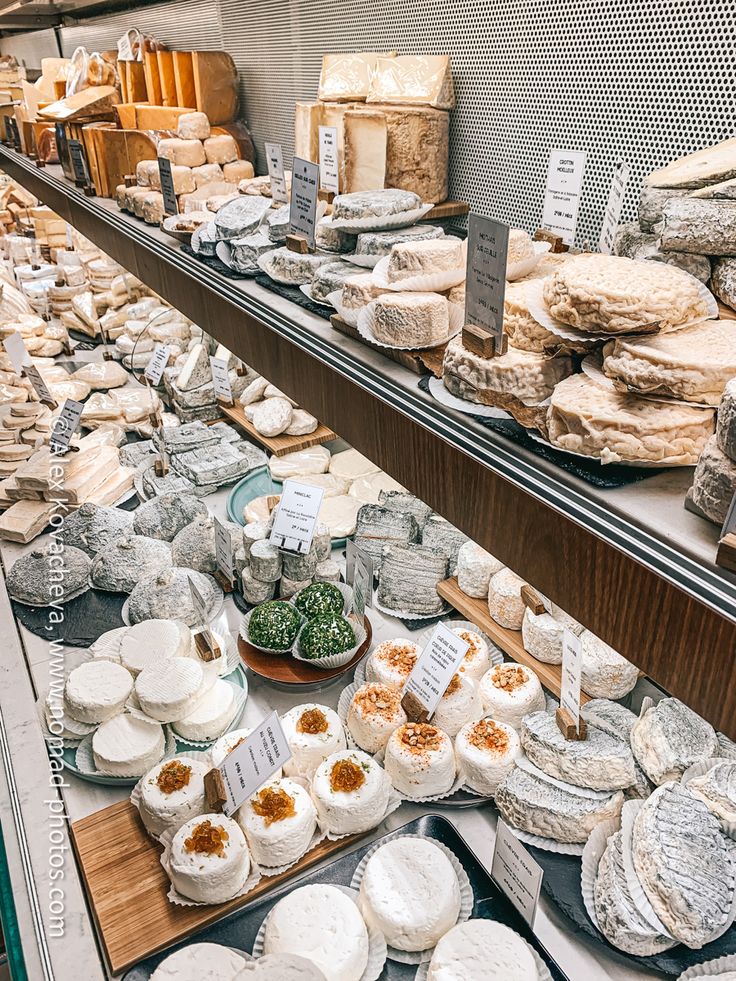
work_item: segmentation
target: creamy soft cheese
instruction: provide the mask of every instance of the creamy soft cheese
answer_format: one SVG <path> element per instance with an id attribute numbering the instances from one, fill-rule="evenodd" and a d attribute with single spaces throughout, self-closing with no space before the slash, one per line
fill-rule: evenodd
<path id="1" fill-rule="evenodd" d="M 66 682 L 64 696 L 65 711 L 73 718 L 81 722 L 92 723 L 104 722 L 121 712 L 132 691 L 133 680 L 129 672 L 120 665 L 110 661 L 96 660 L 81 664 L 70 673 Z"/>
<path id="2" fill-rule="evenodd" d="M 285 778 L 269 781 L 236 812 L 236 819 L 245 833 L 254 860 L 260 865 L 273 868 L 295 862 L 305 852 L 316 829 L 316 809 L 307 791 L 295 781 Z"/>
<path id="3" fill-rule="evenodd" d="M 208 903 L 222 903 L 237 896 L 245 884 L 250 870 L 250 855 L 244 834 L 237 822 L 220 814 L 205 814 L 192 819 L 182 826 L 172 841 L 169 865 L 171 881 L 179 893 L 197 902 Z"/>
<path id="4" fill-rule="evenodd" d="M 244 958 L 228 947 L 212 943 L 195 943 L 186 946 L 167 957 L 151 975 L 151 981 L 233 981 L 241 976 L 240 972 L 250 964 Z"/>
<path id="5" fill-rule="evenodd" d="M 238 976 L 237 981 L 326 981 L 324 973 L 311 961 L 298 955 L 281 953 L 282 954 L 269 954 L 248 962 Z"/>
<path id="6" fill-rule="evenodd" d="M 456 762 L 451 738 L 436 726 L 424 723 L 407 723 L 395 730 L 386 744 L 385 767 L 393 785 L 399 793 L 409 798 L 422 798 L 445 794 L 452 788 L 456 774 Z"/>
<path id="7" fill-rule="evenodd" d="M 244 728 L 232 731 L 222 736 L 215 742 L 210 751 L 210 754 L 213 766 L 220 766 L 228 754 L 248 736 L 251 734 L 252 730 Z"/>
<path id="8" fill-rule="evenodd" d="M 406 721 L 407 717 L 401 705 L 401 694 L 393 689 L 377 683 L 367 683 L 356 691 L 349 705 L 346 724 L 351 735 L 359 747 L 367 752 L 374 753 L 385 747 L 392 732 Z"/>
<path id="9" fill-rule="evenodd" d="M 453 738 L 464 724 L 481 718 L 483 714 L 483 707 L 477 682 L 473 678 L 457 673 L 453 678 L 438 705 L 432 718 L 432 722 Z"/>
<path id="10" fill-rule="evenodd" d="M 538 678 L 534 672 L 526 666 L 513 663 L 494 666 L 481 678 L 480 691 L 485 711 L 496 721 L 505 722 L 518 730 L 525 715 L 545 708 L 545 696 Z"/>
<path id="11" fill-rule="evenodd" d="M 141 783 L 139 812 L 144 825 L 151 835 L 159 836 L 166 830 L 175 831 L 191 818 L 204 813 L 207 809 L 204 785 L 204 777 L 209 768 L 202 760 L 175 758 L 158 764 L 146 774 Z"/>
<path id="12" fill-rule="evenodd" d="M 496 722 L 490 718 L 464 724 L 455 738 L 455 749 L 458 768 L 465 776 L 465 783 L 479 794 L 486 795 L 493 795 L 503 779 L 513 766 L 514 760 L 522 755 L 520 739 L 515 729 L 503 722 Z"/>
<path id="13" fill-rule="evenodd" d="M 200 663 L 191 658 L 173 657 L 156 661 L 144 668 L 136 679 L 135 688 L 141 707 L 148 715 L 164 723 L 183 718 L 193 710 L 199 697 L 205 693 L 201 691 L 205 677 L 204 669 Z"/>
<path id="14" fill-rule="evenodd" d="M 491 654 L 488 642 L 477 632 L 464 627 L 452 628 L 454 633 L 469 644 L 469 648 L 459 668 L 460 673 L 478 681 L 491 666 Z"/>
<path id="15" fill-rule="evenodd" d="M 379 824 L 387 808 L 390 790 L 390 782 L 385 770 L 367 753 L 354 750 L 344 750 L 333 755 L 320 764 L 313 778 L 311 791 L 321 826 L 332 834 L 354 834 L 363 832 Z"/>
<path id="16" fill-rule="evenodd" d="M 112 661 L 120 664 L 122 641 L 124 636 L 130 628 L 125 626 L 104 632 L 89 648 L 89 652 L 95 659 Z"/>
<path id="17" fill-rule="evenodd" d="M 346 748 L 346 740 L 343 724 L 335 711 L 326 706 L 312 703 L 294 707 L 282 717 L 281 724 L 293 755 L 284 767 L 285 776 L 299 776 L 310 779 L 319 765 L 329 756 Z"/>
<path id="18" fill-rule="evenodd" d="M 530 947 L 518 934 L 500 922 L 488 919 L 477 919 L 456 925 L 438 942 L 428 968 L 427 981 L 517 981 L 538 981 L 539 975 Z"/>
<path id="19" fill-rule="evenodd" d="M 297 953 L 313 962 L 323 973 L 328 981 L 359 981 L 368 963 L 369 946 L 367 929 L 357 905 L 352 898 L 334 886 L 315 884 L 297 888 L 280 900 L 272 910 L 267 919 L 264 940 L 264 954 Z"/>
<path id="20" fill-rule="evenodd" d="M 226 681 L 218 679 L 213 686 L 196 705 L 192 712 L 172 725 L 174 730 L 181 738 L 197 742 L 211 740 L 219 737 L 233 720 L 235 708 L 235 695 L 233 686 Z"/>
<path id="21" fill-rule="evenodd" d="M 381 846 L 368 860 L 360 887 L 359 905 L 366 922 L 381 932 L 390 946 L 405 951 L 421 951 L 431 947 L 457 922 L 461 903 L 459 883 L 454 868 L 445 853 L 430 840 L 407 837 L 400 837 Z"/>
<path id="22" fill-rule="evenodd" d="M 94 734 L 92 740 L 93 757 L 97 768 L 106 773 L 124 777 L 140 776 L 163 757 L 165 746 L 165 738 L 162 726 L 142 721 L 126 714 L 121 714 L 101 724 Z"/>
<path id="23" fill-rule="evenodd" d="M 366 665 L 366 680 L 376 682 L 400 691 L 404 686 L 421 652 L 421 648 L 416 644 L 405 638 L 399 638 L 392 640 L 386 641 L 377 646 Z"/>
<path id="24" fill-rule="evenodd" d="M 190 653 L 192 646 L 192 632 L 183 622 L 172 620 L 152 619 L 134 625 L 128 629 L 122 641 L 121 650 L 121 662 L 135 677 L 151 663 L 166 658 L 185 656 Z"/>

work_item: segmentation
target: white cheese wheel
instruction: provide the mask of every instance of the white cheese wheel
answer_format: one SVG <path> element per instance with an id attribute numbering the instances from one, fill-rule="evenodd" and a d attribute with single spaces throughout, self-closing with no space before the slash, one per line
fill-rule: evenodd
<path id="1" fill-rule="evenodd" d="M 538 677 L 531 668 L 515 663 L 505 663 L 491 668 L 480 681 L 480 691 L 486 713 L 496 721 L 506 723 L 519 731 L 524 717 L 533 712 L 545 710 L 546 705 L 545 696 Z"/>
<path id="2" fill-rule="evenodd" d="M 205 673 L 200 663 L 191 658 L 183 657 L 173 657 L 155 661 L 143 669 L 136 679 L 135 690 L 142 709 L 145 713 L 161 722 L 171 722 L 183 718 L 192 711 L 204 680 Z"/>
<path id="3" fill-rule="evenodd" d="M 249 963 L 235 951 L 227 947 L 213 943 L 196 943 L 187 945 L 165 958 L 151 976 L 151 981 L 234 981 Z"/>
<path id="4" fill-rule="evenodd" d="M 188 626 L 180 621 L 152 619 L 129 627 L 122 639 L 120 655 L 123 666 L 135 677 L 148 665 L 165 658 L 188 656 L 192 648 L 192 633 Z"/>
<path id="5" fill-rule="evenodd" d="M 345 538 L 355 533 L 358 512 L 362 506 L 359 499 L 347 495 L 324 498 L 319 513 L 319 521 L 325 524 L 329 529 L 332 538 Z"/>
<path id="6" fill-rule="evenodd" d="M 317 824 L 316 808 L 307 790 L 295 781 L 286 778 L 270 780 L 260 788 L 256 794 L 242 805 L 236 813 L 236 819 L 245 833 L 254 861 L 263 867 L 275 868 L 295 862 L 305 853 L 314 834 Z M 270 795 L 288 796 L 291 800 L 292 814 L 272 820 L 269 814 L 258 813 L 258 806 Z"/>
<path id="7" fill-rule="evenodd" d="M 307 703 L 292 708 L 280 720 L 293 757 L 284 765 L 284 774 L 289 777 L 300 777 L 311 779 L 319 765 L 331 755 L 345 749 L 347 744 L 343 725 L 337 713 L 329 707 L 315 703 Z"/>
<path id="8" fill-rule="evenodd" d="M 71 672 L 66 681 L 64 696 L 65 711 L 73 718 L 81 722 L 90 723 L 102 723 L 121 712 L 132 691 L 133 679 L 129 672 L 120 665 L 108 660 L 93 660 L 80 665 Z"/>
<path id="9" fill-rule="evenodd" d="M 330 459 L 329 472 L 352 482 L 361 477 L 366 477 L 379 472 L 380 468 L 356 450 L 352 448 L 336 454 Z"/>
<path id="10" fill-rule="evenodd" d="M 457 734 L 455 741 L 455 750 L 459 768 L 465 776 L 465 783 L 478 794 L 493 796 L 502 781 L 513 767 L 514 761 L 523 754 L 519 736 L 514 728 L 505 723 L 487 718 L 465 724 Z"/>
<path id="11" fill-rule="evenodd" d="M 179 116 L 177 124 L 177 136 L 182 139 L 203 141 L 210 137 L 211 131 L 209 119 L 205 113 L 197 111 L 198 112 L 184 113 Z"/>
<path id="12" fill-rule="evenodd" d="M 168 830 L 175 832 L 186 821 L 207 811 L 204 778 L 210 767 L 204 761 L 188 758 L 175 759 L 158 764 L 146 773 L 140 784 L 139 812 L 144 825 L 150 834 L 156 837 Z M 178 775 L 182 778 L 178 783 L 174 778 Z"/>
<path id="13" fill-rule="evenodd" d="M 445 795 L 450 791 L 456 776 L 456 763 L 452 739 L 448 734 L 433 724 L 405 723 L 393 731 L 386 745 L 384 765 L 394 787 L 402 796 L 409 798 L 421 798 Z"/>
<path id="14" fill-rule="evenodd" d="M 581 684 L 583 691 L 595 698 L 618 699 L 625 697 L 634 687 L 638 679 L 638 668 L 588 630 L 585 630 L 581 636 L 582 645 Z"/>
<path id="15" fill-rule="evenodd" d="M 312 796 L 316 806 L 320 825 L 325 830 L 334 835 L 355 834 L 362 833 L 377 826 L 387 809 L 391 786 L 385 770 L 367 753 L 356 750 L 342 750 L 331 755 L 318 766 L 312 781 Z M 340 786 L 339 775 L 345 775 L 347 769 L 348 774 L 363 776 L 362 783 L 348 790 L 333 788 L 333 777 L 337 777 L 338 787 Z"/>
<path id="16" fill-rule="evenodd" d="M 200 166 L 208 162 L 202 142 L 196 139 L 183 139 L 176 137 L 174 138 L 164 138 L 159 141 L 157 151 L 159 156 L 170 160 L 172 164 L 190 167 Z"/>
<path id="17" fill-rule="evenodd" d="M 521 630 L 525 608 L 520 591 L 525 584 L 523 580 L 508 568 L 504 568 L 492 576 L 489 582 L 488 601 L 488 606 L 491 617 L 502 626 L 508 629 Z"/>
<path id="18" fill-rule="evenodd" d="M 238 159 L 238 155 L 237 146 L 233 137 L 228 134 L 220 134 L 210 137 L 203 141 L 203 151 L 206 157 L 207 163 L 215 163 L 223 165 Z"/>
<path id="19" fill-rule="evenodd" d="M 456 925 L 439 940 L 428 968 L 427 981 L 455 981 L 462 978 L 491 981 L 538 981 L 539 973 L 529 945 L 511 929 L 498 921 L 487 919 L 477 919 Z"/>
<path id="20" fill-rule="evenodd" d="M 243 833 L 237 822 L 221 814 L 204 814 L 189 821 L 180 828 L 172 841 L 169 862 L 169 874 L 173 885 L 180 894 L 199 903 L 222 903 L 234 898 L 241 892 L 247 880 L 251 865 L 249 850 Z M 206 841 L 209 837 L 207 824 L 225 833 L 221 835 L 221 849 L 217 852 L 198 849 L 196 843 L 201 837 Z M 187 839 L 194 841 L 194 848 L 186 845 Z"/>
<path id="21" fill-rule="evenodd" d="M 290 477 L 303 478 L 315 474 L 323 474 L 327 471 L 330 464 L 331 456 L 329 449 L 321 445 L 286 454 L 280 457 L 272 456 L 269 462 L 269 470 L 272 477 L 276 480 L 284 480 Z"/>
<path id="22" fill-rule="evenodd" d="M 220 737 L 233 720 L 235 705 L 234 687 L 226 681 L 218 679 L 212 687 L 196 705 L 191 713 L 173 723 L 173 730 L 184 740 L 199 742 L 212 740 Z"/>
<path id="23" fill-rule="evenodd" d="M 522 636 L 524 648 L 533 656 L 544 663 L 562 664 L 563 650 L 564 625 L 549 613 L 544 613 L 537 615 L 527 608 L 524 613 L 522 625 Z"/>
<path id="24" fill-rule="evenodd" d="M 172 165 L 171 170 L 175 195 L 194 192 L 196 185 L 193 171 L 190 166 L 176 165 Z"/>
<path id="25" fill-rule="evenodd" d="M 93 757 L 97 768 L 106 773 L 123 777 L 139 776 L 146 772 L 163 756 L 165 748 L 165 738 L 162 726 L 141 720 L 127 714 L 120 714 L 102 723 L 93 735 L 92 742 Z"/>
<path id="26" fill-rule="evenodd" d="M 192 169 L 196 189 L 200 188 L 208 184 L 224 181 L 223 170 L 219 164 L 204 164 Z"/>
<path id="27" fill-rule="evenodd" d="M 488 594 L 489 583 L 492 576 L 503 568 L 503 564 L 480 546 L 471 541 L 467 541 L 460 548 L 458 554 L 457 577 L 459 587 L 465 594 L 474 598 L 486 598 Z"/>

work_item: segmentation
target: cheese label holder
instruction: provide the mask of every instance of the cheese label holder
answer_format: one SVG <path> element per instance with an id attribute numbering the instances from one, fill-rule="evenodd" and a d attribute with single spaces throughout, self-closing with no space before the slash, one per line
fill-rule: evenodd
<path id="1" fill-rule="evenodd" d="M 164 344 L 157 344 L 152 354 L 144 373 L 145 380 L 153 386 L 157 386 L 160 383 L 163 372 L 168 362 L 169 354 L 169 347 Z"/>
<path id="2" fill-rule="evenodd" d="M 168 158 L 158 157 L 158 162 L 161 190 L 165 215 L 176 215 L 179 213 L 178 202 L 175 190 L 171 162 Z"/>
<path id="3" fill-rule="evenodd" d="M 346 546 L 346 580 L 353 589 L 353 610 L 362 622 L 367 607 L 372 606 L 373 596 L 374 567 L 372 557 L 364 550 L 355 544 L 352 540 L 348 540 Z"/>
<path id="4" fill-rule="evenodd" d="M 736 572 L 736 494 L 735 492 L 723 525 L 718 545 L 716 564 L 731 571 Z"/>
<path id="5" fill-rule="evenodd" d="M 469 644 L 442 623 L 438 623 L 429 640 L 410 673 L 402 693 L 402 705 L 408 717 L 413 721 L 427 721 L 435 711 L 469 649 Z"/>
<path id="6" fill-rule="evenodd" d="M 37 366 L 32 364 L 29 364 L 23 367 L 23 374 L 28 378 L 42 403 L 49 405 L 52 409 L 56 408 L 58 404 L 51 394 Z"/>
<path id="7" fill-rule="evenodd" d="M 502 355 L 506 349 L 507 343 L 503 330 L 503 321 L 509 229 L 508 225 L 474 214 L 470 214 L 468 229 L 466 281 L 465 324 L 462 335 L 463 345 L 478 356 L 488 358 Z"/>
<path id="8" fill-rule="evenodd" d="M 599 242 L 599 251 L 604 254 L 611 254 L 613 250 L 614 240 L 621 216 L 629 177 L 632 168 L 620 157 L 616 162 L 611 182 L 607 204 L 605 209 Z"/>
<path id="9" fill-rule="evenodd" d="M 495 843 L 491 867 L 491 877 L 531 928 L 533 929 L 544 874 L 542 869 L 524 846 L 513 834 L 503 820 L 498 818 Z"/>
<path id="10" fill-rule="evenodd" d="M 270 536 L 270 543 L 280 549 L 306 555 L 310 550 L 315 529 L 324 494 L 323 489 L 291 479 L 284 481 L 281 498 L 275 516 Z"/>
<path id="11" fill-rule="evenodd" d="M 215 516 L 214 521 L 216 559 L 218 567 L 215 577 L 218 582 L 226 592 L 232 592 L 234 587 L 235 571 L 231 537 L 228 531 L 219 519 Z"/>
<path id="12" fill-rule="evenodd" d="M 195 645 L 199 658 L 207 663 L 222 657 L 222 652 L 209 626 L 209 620 L 207 606 L 204 599 L 190 576 L 187 576 L 192 604 L 197 620 L 197 624 L 200 629 L 196 631 L 194 635 Z"/>
<path id="13" fill-rule="evenodd" d="M 320 170 L 318 164 L 294 156 L 292 164 L 292 187 L 290 207 L 290 234 L 287 238 L 287 247 L 298 252 L 314 252 L 315 248 L 317 200 L 318 196 Z"/>
<path id="14" fill-rule="evenodd" d="M 556 712 L 556 722 L 565 739 L 572 741 L 581 741 L 587 738 L 587 725 L 580 715 L 582 652 L 582 642 L 578 636 L 565 628 L 563 635 L 563 655 L 561 677 L 560 705 Z"/>
<path id="15" fill-rule="evenodd" d="M 542 226 L 560 237 L 565 245 L 570 246 L 574 244 L 581 193 L 587 153 L 580 151 L 553 148 L 550 152 L 543 208 Z"/>
<path id="16" fill-rule="evenodd" d="M 78 451 L 78 447 L 70 448 L 70 442 L 79 425 L 83 409 L 83 403 L 72 399 L 66 399 L 53 431 L 50 437 L 50 447 L 53 454 L 61 455 L 69 450 Z"/>
<path id="17" fill-rule="evenodd" d="M 74 182 L 77 187 L 83 188 L 89 185 L 89 179 L 87 165 L 83 145 L 77 140 L 68 140 L 68 147 L 70 159 L 74 176 Z"/>
<path id="18" fill-rule="evenodd" d="M 280 144 L 272 143 L 265 143 L 265 148 L 267 160 L 268 172 L 270 180 L 272 198 L 275 203 L 284 204 L 288 203 L 289 199 L 287 186 L 284 169 L 282 148 Z"/>
<path id="19" fill-rule="evenodd" d="M 228 367 L 228 363 L 226 359 L 221 359 L 211 356 L 210 360 L 215 396 L 218 402 L 224 406 L 231 407 L 235 404 L 229 379 Z"/>
<path id="20" fill-rule="evenodd" d="M 320 191 L 332 192 L 332 194 L 339 194 L 338 132 L 336 127 L 319 126 L 319 161 Z"/>
<path id="21" fill-rule="evenodd" d="M 527 608 L 538 617 L 546 612 L 545 605 L 539 593 L 526 583 L 521 588 L 520 592 L 521 598 Z"/>

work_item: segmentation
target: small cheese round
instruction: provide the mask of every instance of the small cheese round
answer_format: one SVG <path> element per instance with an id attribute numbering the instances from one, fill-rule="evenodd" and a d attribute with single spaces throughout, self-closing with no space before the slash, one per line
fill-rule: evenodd
<path id="1" fill-rule="evenodd" d="M 204 164 L 192 169 L 195 182 L 195 187 L 198 189 L 208 184 L 224 181 L 223 171 L 219 164 Z"/>
<path id="2" fill-rule="evenodd" d="M 373 652 L 366 665 L 365 674 L 367 681 L 380 683 L 398 691 L 403 688 L 421 652 L 421 648 L 416 644 L 405 638 L 399 638 L 381 643 Z"/>
<path id="3" fill-rule="evenodd" d="M 373 334 L 376 341 L 390 346 L 405 347 L 433 347 L 447 340 L 449 332 L 449 308 L 445 297 L 435 293 L 397 292 L 380 296 L 372 303 L 373 317 Z"/>
<path id="4" fill-rule="evenodd" d="M 135 678 L 148 665 L 165 658 L 190 656 L 193 645 L 192 633 L 189 627 L 181 621 L 157 619 L 152 619 L 129 627 L 121 642 L 121 663 Z"/>
<path id="5" fill-rule="evenodd" d="M 235 981 L 253 962 L 247 961 L 236 952 L 228 947 L 213 943 L 193 943 L 182 948 L 165 958 L 151 976 L 151 981 Z"/>
<path id="6" fill-rule="evenodd" d="M 127 714 L 120 714 L 102 723 L 94 733 L 92 739 L 93 758 L 98 769 L 106 773 L 124 777 L 140 776 L 148 771 L 163 756 L 165 749 L 165 738 L 162 726 L 143 721 Z"/>
<path id="7" fill-rule="evenodd" d="M 351 897 L 332 885 L 313 884 L 296 888 L 281 899 L 273 908 L 266 921 L 263 950 L 265 954 L 296 953 L 313 962 L 323 973 L 327 981 L 360 981 L 368 962 L 369 949 L 368 932 L 358 907 Z"/>
<path id="8" fill-rule="evenodd" d="M 582 632 L 581 686 L 584 692 L 595 698 L 619 699 L 625 697 L 636 685 L 639 673 L 638 668 L 588 630 Z"/>
<path id="9" fill-rule="evenodd" d="M 330 756 L 319 765 L 312 780 L 312 794 L 322 828 L 335 835 L 358 834 L 373 828 L 382 820 L 388 805 L 391 783 L 385 771 L 369 754 L 356 750 L 343 750 Z"/>
<path id="10" fill-rule="evenodd" d="M 440 796 L 449 792 L 456 778 L 456 764 L 452 739 L 443 731 L 434 725 L 426 723 L 406 723 L 395 730 L 391 735 L 386 746 L 384 765 L 393 785 L 398 792 L 409 799 Z"/>
<path id="11" fill-rule="evenodd" d="M 181 739 L 197 742 L 208 741 L 219 737 L 233 720 L 235 705 L 235 698 L 233 686 L 225 681 L 218 679 L 202 699 L 198 700 L 193 710 L 187 715 L 173 723 L 173 729 Z"/>
<path id="12" fill-rule="evenodd" d="M 224 163 L 222 167 L 223 175 L 225 181 L 237 184 L 240 180 L 254 178 L 254 171 L 253 164 L 249 161 L 237 159 Z"/>
<path id="13" fill-rule="evenodd" d="M 200 903 L 222 903 L 234 898 L 242 891 L 250 870 L 250 855 L 244 834 L 237 822 L 221 814 L 210 813 L 193 818 L 181 827 L 172 841 L 169 864 L 169 871 L 172 884 L 181 895 Z"/>
<path id="14" fill-rule="evenodd" d="M 210 751 L 212 766 L 219 767 L 227 755 L 234 749 L 243 742 L 253 730 L 244 728 L 232 731 L 222 736 L 215 742 Z"/>
<path id="15" fill-rule="evenodd" d="M 315 806 L 308 792 L 294 780 L 286 779 L 272 779 L 262 786 L 257 793 L 242 805 L 236 813 L 236 819 L 245 833 L 254 861 L 263 866 L 273 868 L 293 863 L 305 853 L 314 834 L 317 824 L 317 816 Z"/>
<path id="16" fill-rule="evenodd" d="M 273 437 L 282 433 L 289 427 L 293 414 L 293 410 L 289 402 L 281 398 L 270 398 L 257 404 L 254 409 L 252 423 L 257 432 L 266 437 Z"/>
<path id="17" fill-rule="evenodd" d="M 360 687 L 352 697 L 348 710 L 346 724 L 351 735 L 359 747 L 369 753 L 375 753 L 385 747 L 393 731 L 407 721 L 407 717 L 401 705 L 401 696 L 399 692 L 384 685 L 375 683 L 367 683 Z"/>
<path id="18" fill-rule="evenodd" d="M 215 163 L 223 165 L 238 159 L 238 153 L 237 146 L 233 137 L 229 134 L 218 134 L 205 139 L 203 143 L 204 153 L 208 163 Z"/>
<path id="19" fill-rule="evenodd" d="M 284 772 L 288 777 L 296 776 L 311 779 L 315 771 L 323 761 L 333 754 L 347 747 L 343 724 L 335 711 L 326 706 L 314 703 L 308 703 L 294 707 L 281 718 L 282 727 L 293 756 L 284 766 Z"/>
<path id="20" fill-rule="evenodd" d="M 527 608 L 524 613 L 522 625 L 522 637 L 525 650 L 543 663 L 562 664 L 564 628 L 563 624 L 547 612 L 537 615 Z"/>
<path id="21" fill-rule="evenodd" d="M 381 846 L 368 860 L 360 886 L 359 905 L 366 922 L 383 934 L 389 946 L 408 952 L 420 951 L 433 947 L 445 933 L 457 923 L 461 907 L 460 889 L 456 872 L 446 853 L 430 840 L 410 837 L 400 837 Z"/>
<path id="22" fill-rule="evenodd" d="M 442 937 L 437 944 L 428 968 L 427 981 L 457 981 L 471 979 L 478 981 L 538 981 L 539 973 L 529 945 L 511 929 L 498 921 L 490 919 L 474 919 L 455 926 Z"/>
<path id="23" fill-rule="evenodd" d="M 509 234 L 508 243 L 507 264 L 515 263 L 534 256 L 534 245 L 530 235 L 525 229 L 509 228 Z"/>
<path id="24" fill-rule="evenodd" d="M 144 825 L 151 835 L 160 836 L 166 830 L 176 831 L 186 821 L 208 811 L 203 780 L 210 767 L 200 760 L 185 758 L 176 758 L 158 764 L 145 775 L 140 786 L 139 812 Z"/>
<path id="25" fill-rule="evenodd" d="M 174 657 L 158 660 L 144 668 L 135 680 L 135 691 L 142 709 L 145 713 L 161 722 L 166 723 L 184 718 L 193 709 L 205 679 L 205 672 L 200 663 L 191 658 L 181 657 Z"/>
<path id="26" fill-rule="evenodd" d="M 121 651 L 123 638 L 130 628 L 125 626 L 104 632 L 89 648 L 89 653 L 97 660 L 107 660 L 117 663 L 121 663 Z"/>
<path id="27" fill-rule="evenodd" d="M 496 722 L 491 719 L 484 719 L 473 722 L 469 722 L 460 729 L 455 740 L 455 748 L 458 766 L 465 776 L 465 783 L 473 790 L 482 795 L 493 795 L 505 776 L 513 768 L 514 760 L 522 755 L 520 738 L 516 731 L 506 723 Z"/>
<path id="28" fill-rule="evenodd" d="M 505 663 L 491 668 L 480 681 L 480 693 L 486 713 L 496 721 L 506 723 L 519 731 L 523 718 L 528 714 L 545 709 L 546 704 L 543 690 L 536 674 L 528 667 L 513 663 Z"/>
<path id="29" fill-rule="evenodd" d="M 237 977 L 237 981 L 325 981 L 325 974 L 311 961 L 298 955 L 292 954 L 281 953 L 265 955 L 246 963 L 242 971 Z"/>
<path id="30" fill-rule="evenodd" d="M 205 113 L 197 111 L 197 112 L 184 113 L 179 116 L 177 124 L 177 134 L 181 139 L 192 140 L 206 140 L 210 135 L 211 131 L 209 119 Z"/>
<path id="31" fill-rule="evenodd" d="M 196 167 L 212 161 L 208 161 L 202 142 L 196 139 L 183 139 L 177 138 L 164 138 L 159 141 L 157 151 L 159 157 L 163 157 L 170 160 L 172 164 L 191 167 Z"/>
<path id="32" fill-rule="evenodd" d="M 453 738 L 465 723 L 480 719 L 484 713 L 477 681 L 466 675 L 459 672 L 454 675 L 443 696 L 438 704 L 432 719 L 433 723 Z"/>
<path id="33" fill-rule="evenodd" d="M 171 169 L 173 185 L 175 194 L 177 195 L 194 192 L 196 184 L 192 168 L 188 166 L 178 165 L 173 165 Z"/>
<path id="34" fill-rule="evenodd" d="M 488 642 L 477 632 L 464 627 L 451 628 L 453 633 L 470 645 L 459 668 L 460 673 L 479 681 L 491 666 L 491 654 Z"/>
<path id="35" fill-rule="evenodd" d="M 95 660 L 81 664 L 70 673 L 66 681 L 64 696 L 65 711 L 73 718 L 81 722 L 93 724 L 104 722 L 121 712 L 132 691 L 133 679 L 129 672 L 119 664 L 105 660 Z"/>
<path id="36" fill-rule="evenodd" d="M 457 574 L 458 586 L 465 594 L 474 598 L 486 598 L 488 594 L 489 583 L 492 576 L 503 568 L 503 564 L 493 556 L 474 542 L 468 540 L 460 548 L 458 554 Z"/>
<path id="37" fill-rule="evenodd" d="M 525 584 L 523 579 L 506 567 L 492 576 L 489 582 L 488 601 L 488 606 L 491 617 L 500 625 L 508 629 L 521 630 L 525 608 L 526 608 L 521 596 L 521 589 Z"/>
<path id="38" fill-rule="evenodd" d="M 152 186 L 151 177 L 153 170 L 158 170 L 158 162 L 155 160 L 140 160 L 136 166 L 136 181 L 138 186 L 144 187 L 148 187 Z"/>

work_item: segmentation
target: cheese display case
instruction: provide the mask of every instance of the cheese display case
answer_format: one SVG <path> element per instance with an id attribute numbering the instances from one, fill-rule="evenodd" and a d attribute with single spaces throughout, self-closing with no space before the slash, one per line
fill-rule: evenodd
<path id="1" fill-rule="evenodd" d="M 317 981 L 704 978 L 736 976 L 733 663 L 736 646 L 736 295 L 733 288 L 735 137 L 712 119 L 685 135 L 669 122 L 625 137 L 615 155 L 572 82 L 556 91 L 570 116 L 544 133 L 499 63 L 497 77 L 476 76 L 451 24 L 434 10 L 408 12 L 410 26 L 440 30 L 420 46 L 402 30 L 366 35 L 361 14 L 337 43 L 330 11 L 294 12 L 286 33 L 310 51 L 302 64 L 279 48 L 268 4 L 253 4 L 251 27 L 263 16 L 262 49 L 243 58 L 243 13 L 227 0 L 175 1 L 59 24 L 60 54 L 29 72 L 8 57 L 0 145 L 0 619 L 7 655 L 0 660 L 0 914 L 13 978 L 313 978 Z M 520 55 L 540 25 L 530 12 L 515 12 L 506 46 Z M 649 105 L 657 82 L 632 71 L 631 113 Z M 278 50 L 267 91 L 253 67 Z M 602 26 L 626 50 L 615 9 Z M 649 32 L 654 14 L 648 5 L 636 15 Z M 548 44 L 532 55 L 544 74 Z"/>

